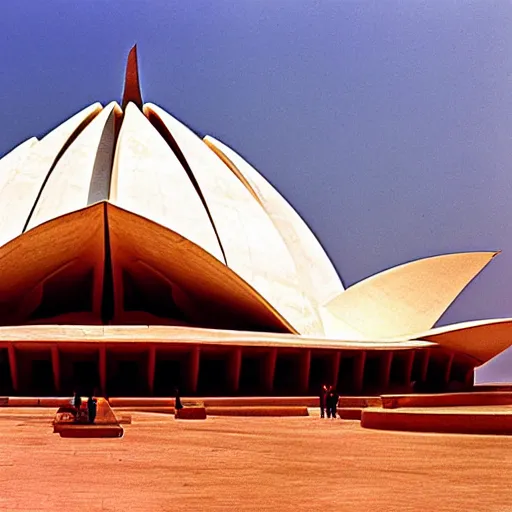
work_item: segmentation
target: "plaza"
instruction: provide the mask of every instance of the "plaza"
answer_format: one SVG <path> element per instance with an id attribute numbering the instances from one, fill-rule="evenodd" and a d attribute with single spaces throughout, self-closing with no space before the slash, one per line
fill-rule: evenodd
<path id="1" fill-rule="evenodd" d="M 265 510 L 336 511 L 377 510 L 385 512 L 435 510 L 441 512 L 475 511 L 503 512 L 512 499 L 509 477 L 512 471 L 512 438 L 507 436 L 483 436 L 390 432 L 362 429 L 356 421 L 321 420 L 314 408 L 309 417 L 267 418 L 243 417 L 210 417 L 205 421 L 176 421 L 170 415 L 132 412 L 132 423 L 124 426 L 126 435 L 121 439 L 63 439 L 52 433 L 51 422 L 56 409 L 26 408 L 0 408 L 0 435 L 2 439 L 0 471 L 0 510 L 33 511 L 81 510 L 100 511 L 231 510 L 252 511 Z"/>

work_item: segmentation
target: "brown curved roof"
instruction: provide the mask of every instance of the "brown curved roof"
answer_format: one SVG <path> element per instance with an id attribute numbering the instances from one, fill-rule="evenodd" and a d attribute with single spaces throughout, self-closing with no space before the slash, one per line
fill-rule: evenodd
<path id="1" fill-rule="evenodd" d="M 0 248 L 0 263 L 3 277 L 0 283 L 0 296 L 4 305 L 4 322 L 20 323 L 36 307 L 41 299 L 41 286 L 56 273 L 72 268 L 72 277 L 87 269 L 92 269 L 94 276 L 95 312 L 99 315 L 103 287 L 105 255 L 108 251 L 111 255 L 117 313 L 122 313 L 122 289 L 121 270 L 137 272 L 137 264 L 143 264 L 179 288 L 197 304 L 202 304 L 204 310 L 209 312 L 207 321 L 217 321 L 221 327 L 224 321 L 236 325 L 249 325 L 257 329 L 291 332 L 297 332 L 269 303 L 235 273 L 197 245 L 169 229 L 104 201 L 45 223 L 31 230 Z"/>

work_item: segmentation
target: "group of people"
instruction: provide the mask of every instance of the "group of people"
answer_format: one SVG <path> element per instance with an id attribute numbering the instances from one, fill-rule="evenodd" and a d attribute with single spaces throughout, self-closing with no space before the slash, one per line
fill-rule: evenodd
<path id="1" fill-rule="evenodd" d="M 328 385 L 324 384 L 321 389 L 320 396 L 320 412 L 321 418 L 324 418 L 326 413 L 327 418 L 336 418 L 337 408 L 339 396 L 333 385 Z"/>
<path id="2" fill-rule="evenodd" d="M 325 384 L 321 388 L 319 399 L 321 418 L 325 418 L 325 414 L 329 418 L 335 419 L 337 414 L 337 408 L 339 399 L 339 395 L 334 386 Z M 179 391 L 176 387 L 174 390 L 175 400 L 175 409 L 178 410 L 183 408 Z"/>
<path id="3" fill-rule="evenodd" d="M 75 392 L 73 396 L 72 403 L 75 410 L 75 417 L 77 421 L 84 417 L 84 412 L 87 420 L 90 424 L 93 424 L 95 420 L 97 411 L 97 399 L 90 395 L 86 403 L 85 408 L 83 406 L 81 397 L 79 393 Z"/>
<path id="4" fill-rule="evenodd" d="M 321 389 L 319 399 L 321 419 L 327 415 L 327 418 L 336 418 L 339 395 L 333 385 L 324 384 Z M 77 421 L 83 418 L 85 413 L 87 421 L 92 424 L 94 423 L 97 411 L 97 399 L 90 395 L 84 407 L 79 393 L 74 392 L 72 403 L 75 410 L 75 417 Z M 175 387 L 175 408 L 179 409 L 183 408 L 181 401 L 179 390 Z"/>

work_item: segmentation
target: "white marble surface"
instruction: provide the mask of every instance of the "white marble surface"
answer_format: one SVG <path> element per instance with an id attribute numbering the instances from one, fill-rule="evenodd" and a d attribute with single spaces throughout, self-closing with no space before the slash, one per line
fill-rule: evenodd
<path id="1" fill-rule="evenodd" d="M 320 334 L 324 331 L 319 316 L 302 288 L 296 266 L 286 246 L 267 213 L 240 181 L 205 143 L 183 124 L 155 105 L 146 104 L 144 109 L 154 112 L 165 124 L 181 149 L 199 184 L 213 219 L 226 255 L 227 265 L 251 285 L 267 300 L 301 333 Z"/>
<path id="2" fill-rule="evenodd" d="M 370 277 L 350 287 L 326 305 L 327 310 L 339 320 L 360 332 L 366 337 L 377 337 L 382 338 L 412 334 L 430 329 L 453 301 L 477 274 L 489 263 L 496 253 L 492 252 L 472 252 L 451 254 L 421 259 L 395 267 Z M 337 332 L 329 332 L 329 336 L 337 336 Z"/>
<path id="3" fill-rule="evenodd" d="M 279 232 L 295 263 L 303 290 L 305 290 L 313 303 L 320 305 L 342 292 L 344 288 L 338 275 L 332 263 L 316 237 L 301 217 L 278 191 L 255 169 L 233 150 L 213 137 L 207 136 L 204 140 L 212 149 L 219 152 L 220 157 L 224 156 L 229 160 L 225 163 L 235 171 L 240 173 L 248 182 Z"/>
<path id="4" fill-rule="evenodd" d="M 110 201 L 114 204 L 149 219 L 177 232 L 200 246 L 221 261 L 224 262 L 218 241 L 206 211 L 188 176 L 172 150 L 148 120 L 133 103 L 128 103 L 119 136 L 113 168 Z"/>
<path id="5" fill-rule="evenodd" d="M 73 142 L 60 159 L 49 176 L 29 223 L 28 230 L 42 223 L 87 206 L 91 181 L 98 152 L 103 133 L 108 124 L 114 125 L 114 111 L 121 113 L 120 107 L 116 102 L 112 102 L 102 110 Z M 112 145 L 116 141 L 112 140 Z"/>
<path id="6" fill-rule="evenodd" d="M 52 131 L 30 149 L 27 157 L 20 162 L 16 162 L 3 171 L 6 175 L 3 187 L 0 188 L 0 246 L 6 243 L 21 234 L 33 206 L 55 159 L 72 134 L 84 121 L 93 117 L 103 109 L 99 103 L 95 103 L 75 115 Z"/>

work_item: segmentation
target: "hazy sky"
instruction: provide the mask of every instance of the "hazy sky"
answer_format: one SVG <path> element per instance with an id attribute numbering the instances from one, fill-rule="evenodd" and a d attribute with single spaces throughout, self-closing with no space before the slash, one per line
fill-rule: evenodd
<path id="1" fill-rule="evenodd" d="M 161 105 L 201 135 L 212 134 L 237 150 L 280 190 L 311 226 L 334 262 L 346 287 L 378 271 L 418 258 L 450 252 L 500 249 L 504 251 L 465 291 L 440 322 L 446 323 L 491 317 L 512 317 L 512 172 L 512 1 L 396 0 L 392 1 L 220 0 L 3 0 L 0 18 L 0 155 L 32 135 L 41 136 L 90 103 L 120 100 L 125 60 L 132 43 L 138 42 L 144 100 Z M 512 378 L 512 350 L 480 371 L 478 380 Z"/>

